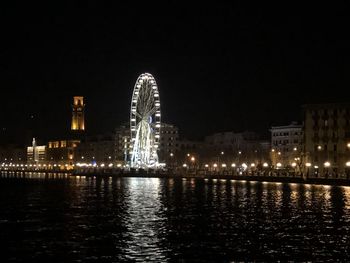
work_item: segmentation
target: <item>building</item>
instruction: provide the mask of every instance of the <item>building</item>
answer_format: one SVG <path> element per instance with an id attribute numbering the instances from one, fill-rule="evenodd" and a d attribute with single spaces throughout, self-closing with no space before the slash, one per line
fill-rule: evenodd
<path id="1" fill-rule="evenodd" d="M 310 175 L 317 175 L 326 177 L 331 176 L 341 176 L 349 172 L 350 164 L 350 103 L 344 103 L 340 104 L 321 104 L 305 105 L 303 106 L 304 118 L 304 161 L 306 168 L 306 173 Z"/>
<path id="2" fill-rule="evenodd" d="M 298 161 L 301 156 L 302 148 L 302 141 L 303 135 L 302 126 L 296 122 L 292 122 L 291 124 L 284 126 L 274 126 L 270 128 L 271 134 L 271 161 L 273 166 L 277 168 L 277 163 L 279 167 L 284 167 L 288 166 L 295 167 Z"/>
<path id="3" fill-rule="evenodd" d="M 169 163 L 173 161 L 173 155 L 179 151 L 179 134 L 178 127 L 174 125 L 171 124 L 161 123 L 161 128 L 160 132 L 161 132 L 159 149 L 158 154 L 159 162 Z"/>
<path id="4" fill-rule="evenodd" d="M 57 140 L 49 141 L 47 144 L 46 152 L 47 164 L 49 166 L 58 166 L 62 168 L 69 169 L 73 168 L 75 159 L 75 148 L 79 145 L 80 141 L 81 140 L 77 140 L 71 139 L 69 140 L 65 139 L 63 140 Z"/>
<path id="5" fill-rule="evenodd" d="M 260 164 L 269 161 L 269 142 L 260 139 L 260 137 L 257 133 L 249 131 L 240 132 L 236 133 L 237 132 L 226 132 L 216 133 L 212 135 L 205 137 L 206 151 L 206 162 L 226 163 L 233 163 L 237 164 L 248 163 Z"/>
<path id="6" fill-rule="evenodd" d="M 72 115 L 71 130 L 76 131 L 84 131 L 85 129 L 85 122 L 84 117 L 85 105 L 82 96 L 74 96 L 73 99 L 72 111 Z"/>
<path id="7" fill-rule="evenodd" d="M 17 145 L 11 144 L 7 144 L 9 145 L 4 145 L 0 146 L 0 161 L 4 163 L 13 162 L 19 163 L 27 161 L 26 160 L 26 149 Z"/>
<path id="8" fill-rule="evenodd" d="M 33 146 L 27 147 L 27 163 L 30 164 L 36 164 L 34 165 L 41 164 L 46 164 L 46 158 L 47 160 L 46 153 L 46 146 L 44 145 L 37 145 L 35 138 L 33 138 L 32 145 Z"/>
<path id="9" fill-rule="evenodd" d="M 89 136 L 84 138 L 75 150 L 75 161 L 78 163 L 84 163 L 93 165 L 97 165 L 115 163 L 116 159 L 115 141 L 116 137 L 114 133 L 107 133 L 103 134 L 94 136 Z"/>
<path id="10" fill-rule="evenodd" d="M 128 151 L 130 148 L 130 140 L 131 136 L 130 127 L 128 124 L 124 124 L 115 129 L 115 158 L 118 163 L 123 163 L 125 164 L 128 160 Z"/>

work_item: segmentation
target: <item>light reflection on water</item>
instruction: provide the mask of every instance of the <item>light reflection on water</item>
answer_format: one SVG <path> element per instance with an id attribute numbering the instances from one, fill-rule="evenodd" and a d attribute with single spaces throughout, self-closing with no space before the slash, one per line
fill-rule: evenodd
<path id="1" fill-rule="evenodd" d="M 3 261 L 90 262 L 118 262 L 141 261 L 167 262 L 171 261 L 251 261 L 290 260 L 301 261 L 310 260 L 319 261 L 350 260 L 348 245 L 350 241 L 350 187 L 333 187 L 327 186 L 224 180 L 137 178 L 99 179 L 86 177 L 75 177 L 68 179 L 48 179 L 39 175 L 31 174 L 29 179 L 0 178 L 0 236 Z"/>

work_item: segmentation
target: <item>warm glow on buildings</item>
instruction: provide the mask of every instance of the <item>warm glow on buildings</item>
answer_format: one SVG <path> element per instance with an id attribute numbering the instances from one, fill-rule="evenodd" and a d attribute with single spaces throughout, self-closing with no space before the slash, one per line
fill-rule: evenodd
<path id="1" fill-rule="evenodd" d="M 81 96 L 75 96 L 73 99 L 72 114 L 72 118 L 71 129 L 74 130 L 83 131 L 85 130 L 84 115 L 84 110 L 85 106 L 83 101 L 83 97 Z"/>

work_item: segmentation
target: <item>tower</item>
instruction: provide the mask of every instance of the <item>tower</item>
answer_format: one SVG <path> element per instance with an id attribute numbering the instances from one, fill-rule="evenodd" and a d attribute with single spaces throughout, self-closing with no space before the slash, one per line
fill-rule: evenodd
<path id="1" fill-rule="evenodd" d="M 86 130 L 85 129 L 84 118 L 84 111 L 85 105 L 83 101 L 83 96 L 74 96 L 73 98 L 72 113 L 72 117 L 71 130 L 82 131 Z"/>

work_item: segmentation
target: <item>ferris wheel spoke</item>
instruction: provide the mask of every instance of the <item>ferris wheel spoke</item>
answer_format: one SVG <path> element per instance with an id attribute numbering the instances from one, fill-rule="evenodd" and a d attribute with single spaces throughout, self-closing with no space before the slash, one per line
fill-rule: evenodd
<path id="1" fill-rule="evenodd" d="M 157 109 L 158 108 L 154 107 L 148 111 L 147 114 L 148 116 L 152 116 L 157 110 Z"/>
<path id="2" fill-rule="evenodd" d="M 136 117 L 142 118 L 141 114 L 140 113 L 136 111 Z"/>

